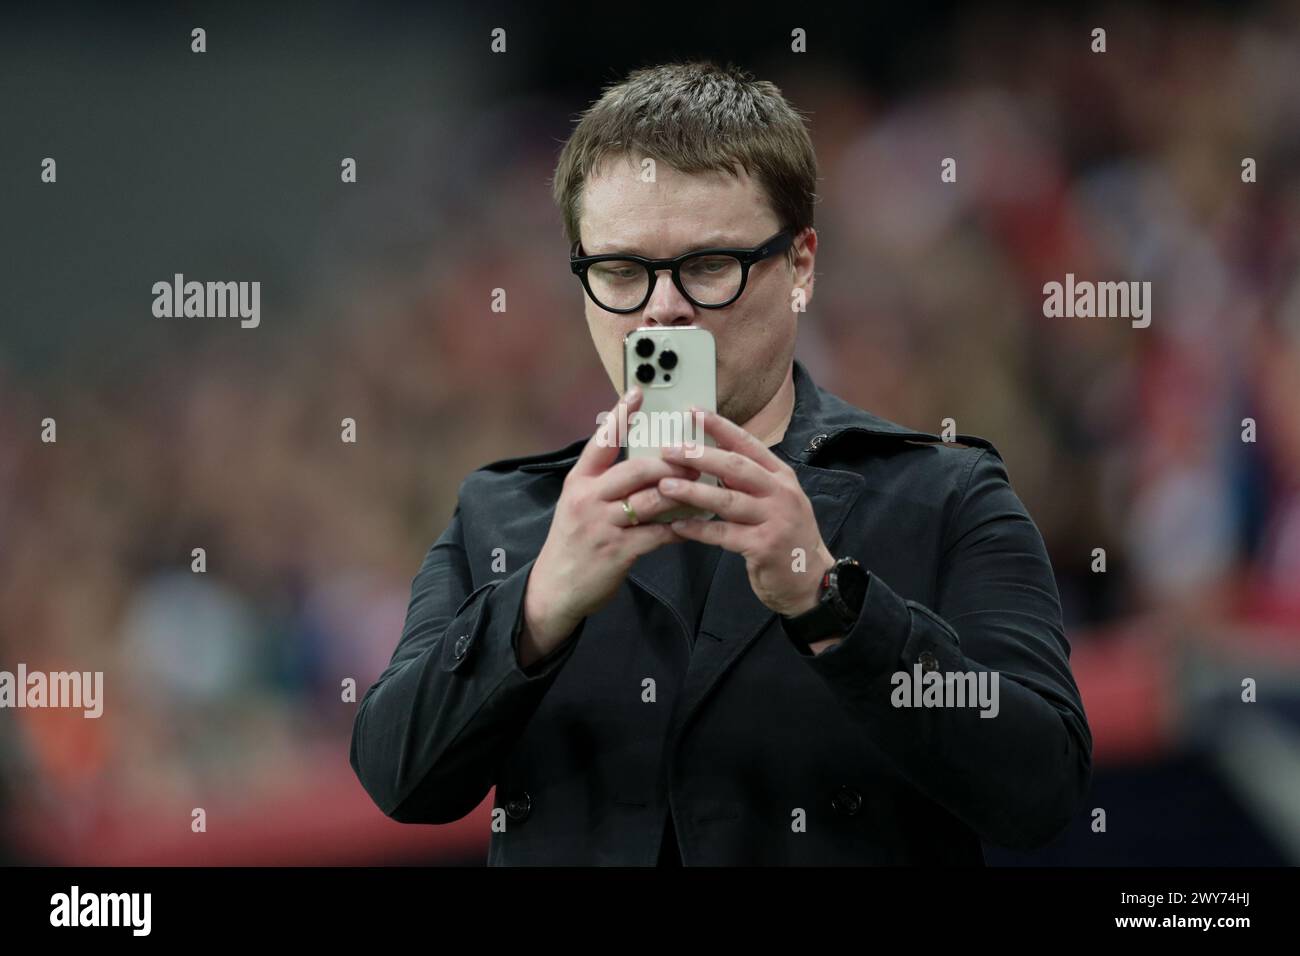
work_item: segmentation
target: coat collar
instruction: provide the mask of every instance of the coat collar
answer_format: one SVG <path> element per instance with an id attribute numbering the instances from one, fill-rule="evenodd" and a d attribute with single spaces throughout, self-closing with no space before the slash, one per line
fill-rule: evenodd
<path id="1" fill-rule="evenodd" d="M 795 403 L 791 419 L 784 436 L 776 448 L 777 452 L 789 461 L 811 463 L 844 436 L 852 434 L 930 443 L 943 442 L 942 438 L 932 433 L 920 432 L 881 418 L 851 404 L 818 386 L 797 358 L 793 363 Z M 955 439 L 964 444 L 992 447 L 988 442 L 975 436 L 959 435 Z"/>

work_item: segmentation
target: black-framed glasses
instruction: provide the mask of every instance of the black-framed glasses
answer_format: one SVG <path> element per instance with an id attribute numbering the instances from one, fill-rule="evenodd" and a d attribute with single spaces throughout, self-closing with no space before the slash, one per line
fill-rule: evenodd
<path id="1" fill-rule="evenodd" d="M 715 309 L 730 305 L 743 293 L 751 265 L 789 249 L 793 242 L 793 231 L 784 229 L 751 249 L 712 248 L 693 251 L 674 258 L 653 259 L 621 253 L 588 256 L 582 254 L 580 239 L 571 249 L 570 265 L 594 303 L 606 311 L 622 314 L 639 311 L 650 298 L 658 270 L 670 270 L 674 284 L 683 295 L 698 307 Z"/>

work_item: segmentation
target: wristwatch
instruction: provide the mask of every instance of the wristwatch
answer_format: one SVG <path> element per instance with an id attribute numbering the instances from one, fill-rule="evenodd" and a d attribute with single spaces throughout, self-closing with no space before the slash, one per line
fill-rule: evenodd
<path id="1" fill-rule="evenodd" d="M 813 608 L 801 614 L 790 617 L 780 615 L 782 626 L 786 633 L 803 653 L 811 654 L 810 643 L 837 635 L 846 635 L 856 622 L 864 602 L 869 580 L 867 571 L 852 557 L 839 558 L 824 574 L 821 582 L 819 603 Z"/>

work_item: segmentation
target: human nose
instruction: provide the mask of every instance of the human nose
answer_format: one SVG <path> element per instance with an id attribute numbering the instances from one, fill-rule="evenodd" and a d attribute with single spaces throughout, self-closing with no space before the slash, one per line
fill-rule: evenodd
<path id="1" fill-rule="evenodd" d="M 672 279 L 671 270 L 665 269 L 653 273 L 654 286 L 644 309 L 643 316 L 646 325 L 687 325 L 693 323 L 695 316 L 695 306 L 685 298 Z"/>

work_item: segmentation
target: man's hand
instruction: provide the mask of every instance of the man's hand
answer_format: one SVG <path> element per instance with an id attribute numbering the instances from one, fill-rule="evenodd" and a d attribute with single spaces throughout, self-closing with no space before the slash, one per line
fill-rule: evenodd
<path id="1" fill-rule="evenodd" d="M 596 611 L 611 598 L 637 558 L 668 542 L 680 540 L 670 525 L 655 523 L 653 518 L 678 506 L 660 494 L 655 484 L 666 475 L 692 480 L 700 475 L 693 467 L 653 458 L 616 461 L 625 437 L 619 427 L 641 405 L 642 393 L 636 386 L 619 401 L 585 447 L 565 479 L 547 537 L 531 571 L 524 598 L 524 626 L 519 637 L 519 664 L 524 668 L 559 647 L 583 619 Z M 639 521 L 632 527 L 622 504 L 627 498 Z M 620 414 L 620 406 L 626 404 L 626 414 Z"/>
<path id="2" fill-rule="evenodd" d="M 725 488 L 667 477 L 659 480 L 659 492 L 676 503 L 691 505 L 716 513 L 717 520 L 689 519 L 673 522 L 672 527 L 680 537 L 716 545 L 745 557 L 750 584 L 756 596 L 771 610 L 790 617 L 804 612 L 818 604 L 821 577 L 834 561 L 822 539 L 811 504 L 792 469 L 751 434 L 716 413 L 702 411 L 704 431 L 714 439 L 718 447 L 694 446 L 688 459 L 682 446 L 663 449 L 663 459 L 673 462 L 690 462 L 692 467 L 721 479 Z M 795 548 L 803 549 L 805 571 L 794 571 Z"/>

